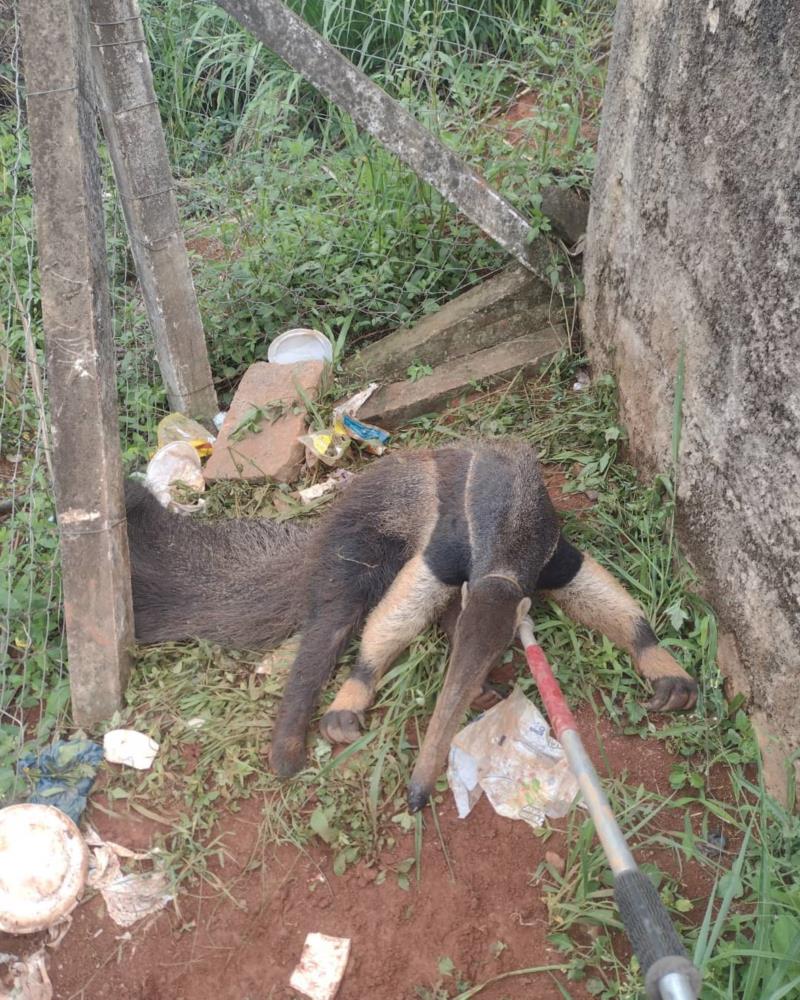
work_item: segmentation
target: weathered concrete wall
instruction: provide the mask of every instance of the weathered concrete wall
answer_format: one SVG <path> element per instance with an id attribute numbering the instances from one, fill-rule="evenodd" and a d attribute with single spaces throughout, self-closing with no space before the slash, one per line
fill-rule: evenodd
<path id="1" fill-rule="evenodd" d="M 669 468 L 674 385 L 681 345 L 685 345 L 686 375 L 679 466 L 681 528 L 685 549 L 697 566 L 723 619 L 736 635 L 758 727 L 775 731 L 788 751 L 800 741 L 800 162 L 800 10 L 795 0 L 739 0 L 685 4 L 673 0 L 619 1 L 587 240 L 584 332 L 594 364 L 613 369 L 619 381 L 622 412 L 635 458 L 648 470 Z M 774 788 L 780 769 L 779 754 L 769 754 Z"/>

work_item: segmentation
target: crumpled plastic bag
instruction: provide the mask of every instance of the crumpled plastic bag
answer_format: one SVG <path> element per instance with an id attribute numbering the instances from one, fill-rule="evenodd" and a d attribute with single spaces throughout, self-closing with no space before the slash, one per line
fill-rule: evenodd
<path id="1" fill-rule="evenodd" d="M 206 503 L 201 497 L 193 504 L 180 503 L 173 495 L 175 485 L 180 483 L 198 493 L 205 491 L 205 481 L 202 470 L 200 457 L 194 446 L 187 441 L 174 441 L 159 448 L 148 464 L 145 476 L 145 484 L 163 506 L 181 513 L 189 513 L 202 509 Z"/>
<path id="2" fill-rule="evenodd" d="M 484 792 L 498 815 L 525 821 L 533 827 L 541 826 L 546 816 L 556 818 L 566 816 L 578 792 L 578 783 L 570 768 L 561 745 L 550 735 L 548 723 L 536 707 L 517 687 L 511 695 L 460 731 L 451 744 L 447 775 L 460 818 L 465 818 Z"/>
<path id="3" fill-rule="evenodd" d="M 34 782 L 33 790 L 26 801 L 31 803 L 49 805 L 58 808 L 77 824 L 87 805 L 87 798 L 95 779 L 96 773 L 103 758 L 103 749 L 99 744 L 84 739 L 74 740 L 60 740 L 38 753 L 30 754 L 20 758 L 17 764 L 18 774 L 26 773 Z"/>
<path id="4" fill-rule="evenodd" d="M 123 874 L 119 858 L 144 860 L 152 858 L 152 852 L 136 852 L 110 841 L 104 841 L 95 830 L 88 827 L 86 841 L 91 850 L 88 879 L 89 886 L 100 891 L 112 920 L 121 927 L 128 927 L 142 919 L 163 909 L 174 897 L 170 890 L 169 874 L 157 867 L 144 873 Z"/>
<path id="5" fill-rule="evenodd" d="M 146 770 L 151 767 L 159 748 L 159 744 L 146 734 L 130 729 L 116 729 L 108 732 L 104 735 L 103 746 L 105 759 L 111 763 L 116 763 L 142 770 Z"/>
<path id="6" fill-rule="evenodd" d="M 50 1000 L 53 996 L 53 987 L 46 968 L 46 950 L 42 948 L 22 959 L 8 954 L 0 954 L 0 965 L 5 964 L 9 966 L 11 981 L 10 988 L 0 983 L 0 1000 Z"/>
<path id="7" fill-rule="evenodd" d="M 211 454 L 216 438 L 198 422 L 182 413 L 173 412 L 169 414 L 160 421 L 157 428 L 157 442 L 159 448 L 174 441 L 183 441 L 191 444 L 201 458 L 207 457 Z"/>

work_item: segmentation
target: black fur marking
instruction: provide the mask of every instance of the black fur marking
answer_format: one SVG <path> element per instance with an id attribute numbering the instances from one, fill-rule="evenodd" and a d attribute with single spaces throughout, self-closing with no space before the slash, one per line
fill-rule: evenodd
<path id="1" fill-rule="evenodd" d="M 563 535 L 560 535 L 555 551 L 539 575 L 536 589 L 553 590 L 565 586 L 573 580 L 581 568 L 583 561 L 583 554 L 566 540 Z"/>
<path id="2" fill-rule="evenodd" d="M 634 629 L 634 633 L 632 643 L 632 651 L 636 659 L 647 649 L 658 645 L 658 640 L 650 624 L 643 617 L 636 622 Z"/>
<path id="3" fill-rule="evenodd" d="M 374 681 L 375 673 L 374 667 L 359 658 L 352 670 L 349 678 L 362 683 L 370 687 Z"/>
<path id="4" fill-rule="evenodd" d="M 468 524 L 465 511 L 465 499 L 466 483 L 471 457 L 469 452 L 453 449 L 437 453 L 435 457 L 437 476 L 438 514 L 436 525 L 424 554 L 425 563 L 438 579 L 446 585 L 458 586 L 469 578 L 471 570 L 471 555 Z"/>

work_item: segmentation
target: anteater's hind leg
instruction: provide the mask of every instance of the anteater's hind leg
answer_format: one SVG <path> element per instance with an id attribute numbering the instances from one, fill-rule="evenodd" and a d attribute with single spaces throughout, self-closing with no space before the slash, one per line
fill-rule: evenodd
<path id="1" fill-rule="evenodd" d="M 693 708 L 697 698 L 697 684 L 665 649 L 659 646 L 657 639 L 641 608 L 608 571 L 587 555 L 574 548 L 562 537 L 553 556 L 541 574 L 538 587 L 564 609 L 569 616 L 582 624 L 602 632 L 614 643 L 629 653 L 638 672 L 652 684 L 654 694 L 645 707 L 653 711 L 669 711 Z"/>
<path id="2" fill-rule="evenodd" d="M 271 766 L 280 777 L 287 778 L 297 773 L 305 764 L 305 743 L 306 733 L 323 687 L 334 670 L 337 661 L 362 619 L 364 608 L 357 603 L 349 603 L 344 595 L 335 594 L 329 602 L 316 608 L 301 636 L 300 646 L 289 676 L 274 726 L 270 754 Z"/>
<path id="3" fill-rule="evenodd" d="M 350 676 L 342 686 L 330 708 L 322 718 L 320 727 L 324 737 L 333 743 L 353 742 L 359 736 L 364 713 L 372 703 L 377 684 L 389 665 L 440 613 L 457 589 L 444 584 L 430 571 L 421 555 L 416 555 L 405 564 L 384 596 L 368 617 L 363 633 L 359 656 Z"/>

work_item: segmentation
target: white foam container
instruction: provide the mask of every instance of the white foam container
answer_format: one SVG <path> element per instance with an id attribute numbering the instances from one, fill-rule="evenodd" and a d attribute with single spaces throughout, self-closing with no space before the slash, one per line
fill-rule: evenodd
<path id="1" fill-rule="evenodd" d="M 267 357 L 269 362 L 280 364 L 292 364 L 307 361 L 320 361 L 331 363 L 333 359 L 333 350 L 330 340 L 321 332 L 313 329 L 305 328 L 296 328 L 283 332 L 269 345 Z"/>
<path id="2" fill-rule="evenodd" d="M 25 803 L 0 809 L 0 931 L 15 934 L 33 933 L 51 927 L 72 910 L 84 888 L 88 870 L 88 848 L 75 823 L 61 811 L 52 806 Z"/>

